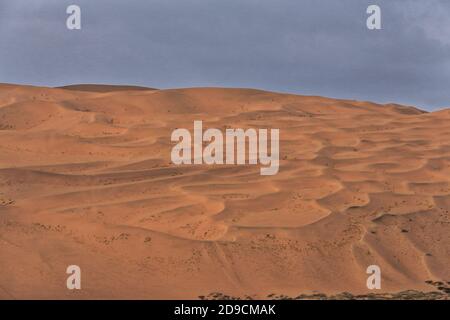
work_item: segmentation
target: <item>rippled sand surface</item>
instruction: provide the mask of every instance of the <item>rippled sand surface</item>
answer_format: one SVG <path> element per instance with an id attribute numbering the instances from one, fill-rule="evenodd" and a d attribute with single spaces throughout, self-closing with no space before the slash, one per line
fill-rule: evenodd
<path id="1" fill-rule="evenodd" d="M 218 292 L 228 296 L 266 298 L 270 295 L 296 296 L 318 292 L 329 295 L 345 292 L 360 296 L 368 293 L 366 267 L 373 264 L 379 265 L 382 272 L 382 292 L 431 291 L 436 289 L 428 281 L 449 281 L 450 274 L 450 110 L 427 113 L 411 107 L 317 97 L 282 94 L 246 89 L 199 88 L 166 90 L 86 85 L 61 88 L 46 88 L 0 84 L 0 298 L 196 298 Z M 280 128 L 280 170 L 276 176 L 260 176 L 259 166 L 213 165 L 172 165 L 170 133 L 178 127 L 192 130 L 194 120 L 202 120 L 205 128 Z M 66 289 L 66 267 L 75 264 L 82 269 L 82 291 Z"/>

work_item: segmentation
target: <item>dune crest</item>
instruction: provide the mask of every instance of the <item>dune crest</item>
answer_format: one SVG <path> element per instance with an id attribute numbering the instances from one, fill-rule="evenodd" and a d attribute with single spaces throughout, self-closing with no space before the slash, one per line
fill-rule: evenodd
<path id="1" fill-rule="evenodd" d="M 105 92 L 126 91 L 138 91 L 157 90 L 153 88 L 144 87 L 140 86 L 120 85 L 113 85 L 91 84 L 76 84 L 74 85 L 70 85 L 58 87 L 57 88 L 68 90 L 80 91 L 93 92 Z"/>
<path id="2" fill-rule="evenodd" d="M 217 292 L 232 296 L 265 298 L 272 294 L 293 296 L 318 292 L 332 295 L 347 291 L 355 295 L 368 293 L 366 267 L 375 263 L 382 268 L 382 292 L 397 292 L 407 290 L 431 291 L 435 288 L 425 281 L 450 281 L 450 243 L 450 114 L 448 110 L 430 113 L 406 106 L 276 93 L 250 89 L 201 88 L 158 90 L 142 88 L 81 85 L 67 88 L 46 88 L 1 84 L 0 89 L 0 279 L 0 298 L 195 298 Z M 278 175 L 260 176 L 258 167 L 246 165 L 203 165 L 176 166 L 171 163 L 171 132 L 178 128 L 192 128 L 193 121 L 201 119 L 205 128 L 280 128 L 280 165 Z M 82 291 L 69 291 L 65 286 L 66 266 L 78 264 L 82 271 Z"/>

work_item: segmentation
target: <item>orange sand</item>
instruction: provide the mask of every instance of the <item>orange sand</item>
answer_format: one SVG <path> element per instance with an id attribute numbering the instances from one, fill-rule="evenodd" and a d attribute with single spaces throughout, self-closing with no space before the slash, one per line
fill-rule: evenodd
<path id="1" fill-rule="evenodd" d="M 330 294 L 345 291 L 357 294 L 366 293 L 367 265 L 378 264 L 382 271 L 382 292 L 391 292 L 409 289 L 434 290 L 425 280 L 450 280 L 450 110 L 426 113 L 412 107 L 274 93 L 247 89 L 200 88 L 165 90 L 85 85 L 62 88 L 46 88 L 2 84 L 0 90 L 0 298 L 143 298 L 148 299 L 193 298 L 215 292 L 238 296 L 250 295 L 261 299 L 271 293 L 293 295 L 316 291 Z M 273 176 L 260 176 L 259 166 L 176 166 L 170 163 L 171 131 L 180 127 L 192 129 L 193 120 L 202 120 L 205 127 L 280 128 L 280 172 Z M 66 289 L 66 267 L 72 264 L 80 265 L 82 272 L 82 291 Z"/>

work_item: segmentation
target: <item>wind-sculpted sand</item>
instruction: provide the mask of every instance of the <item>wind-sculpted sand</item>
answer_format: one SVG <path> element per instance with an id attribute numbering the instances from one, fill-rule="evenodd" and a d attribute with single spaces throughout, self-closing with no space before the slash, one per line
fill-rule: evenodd
<path id="1" fill-rule="evenodd" d="M 359 296 L 376 293 L 427 292 L 437 290 L 431 283 L 447 283 L 450 279 L 450 110 L 428 113 L 406 106 L 274 93 L 247 89 L 194 88 L 190 89 L 157 90 L 138 87 L 82 86 L 59 88 L 46 88 L 0 84 L 0 298 L 138 298 L 149 299 L 205 297 L 215 292 L 228 296 L 262 298 L 321 294 L 331 296 L 344 292 Z M 192 129 L 194 120 L 202 120 L 205 128 L 280 128 L 280 167 L 277 175 L 261 176 L 256 165 L 173 165 L 170 160 L 172 131 L 178 128 Z M 369 291 L 366 286 L 366 267 L 379 264 L 382 272 L 382 290 Z M 67 290 L 65 269 L 70 265 L 81 266 L 82 290 Z"/>

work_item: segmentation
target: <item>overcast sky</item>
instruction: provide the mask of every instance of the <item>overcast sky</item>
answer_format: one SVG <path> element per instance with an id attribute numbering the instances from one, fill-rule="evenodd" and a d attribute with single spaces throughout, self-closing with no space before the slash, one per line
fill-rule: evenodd
<path id="1" fill-rule="evenodd" d="M 134 84 L 160 88 L 205 86 L 248 87 L 278 91 L 415 105 L 428 110 L 450 106 L 450 0 L 199 0 L 0 0 L 0 82 L 55 86 L 79 83 Z M 366 28 L 366 9 L 369 4 L 378 4 L 382 11 L 382 30 L 371 31 Z M 68 30 L 66 26 L 66 7 L 74 3 L 81 7 L 82 30 Z"/>

